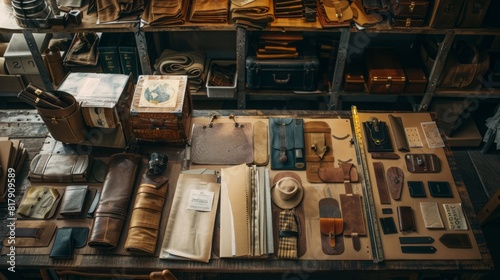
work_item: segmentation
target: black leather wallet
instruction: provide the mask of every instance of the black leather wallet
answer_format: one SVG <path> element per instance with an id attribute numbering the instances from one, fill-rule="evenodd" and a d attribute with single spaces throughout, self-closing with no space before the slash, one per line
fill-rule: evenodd
<path id="1" fill-rule="evenodd" d="M 364 131 L 365 133 L 368 152 L 393 152 L 394 150 L 392 143 L 391 137 L 389 133 L 388 128 L 386 123 L 378 120 L 379 119 L 372 119 L 374 120 L 364 122 L 363 125 Z"/>
<path id="2" fill-rule="evenodd" d="M 411 198 L 412 197 L 426 197 L 426 194 L 423 182 L 421 181 L 409 181 L 407 182 Z"/>
<path id="3" fill-rule="evenodd" d="M 76 185 L 74 186 L 67 186 L 62 200 L 61 205 L 60 214 L 65 216 L 68 215 L 82 215 L 84 206 L 88 191 L 88 185 Z"/>
<path id="4" fill-rule="evenodd" d="M 416 231 L 416 226 L 414 218 L 413 209 L 409 206 L 398 206 L 397 208 L 397 212 L 399 220 L 399 228 L 401 232 Z"/>
<path id="5" fill-rule="evenodd" d="M 74 250 L 74 242 L 72 236 L 72 228 L 58 228 L 55 239 L 49 256 L 54 259 L 72 259 Z"/>
<path id="6" fill-rule="evenodd" d="M 453 197 L 452 191 L 448 182 L 446 181 L 428 181 L 428 185 L 431 196 L 436 197 Z"/>

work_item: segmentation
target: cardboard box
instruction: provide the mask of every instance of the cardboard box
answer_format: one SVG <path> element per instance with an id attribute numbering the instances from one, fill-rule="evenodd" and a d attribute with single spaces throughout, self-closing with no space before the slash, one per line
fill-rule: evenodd
<path id="1" fill-rule="evenodd" d="M 186 75 L 143 75 L 139 76 L 131 107 L 130 122 L 132 133 L 138 140 L 152 141 L 166 143 L 167 145 L 178 146 L 185 145 L 190 135 L 190 130 L 192 110 L 192 104 Z"/>
<path id="2" fill-rule="evenodd" d="M 5 64 L 10 75 L 11 74 L 39 74 L 39 72 L 34 59 L 26 41 L 23 34 L 16 34 L 18 33 L 12 35 L 9 45 L 6 50 L 4 55 L 5 59 Z M 34 33 L 35 42 L 41 54 L 47 47 L 50 39 L 48 35 L 44 33 L 42 34 Z"/>

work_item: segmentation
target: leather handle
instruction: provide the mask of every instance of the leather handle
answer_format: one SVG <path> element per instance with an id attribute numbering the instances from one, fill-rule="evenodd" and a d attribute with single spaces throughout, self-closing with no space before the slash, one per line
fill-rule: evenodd
<path id="1" fill-rule="evenodd" d="M 285 79 L 278 79 L 276 76 L 276 74 L 273 74 L 273 81 L 277 83 L 278 84 L 285 84 L 289 82 L 291 77 L 290 78 L 290 74 L 287 74 L 287 78 Z"/>

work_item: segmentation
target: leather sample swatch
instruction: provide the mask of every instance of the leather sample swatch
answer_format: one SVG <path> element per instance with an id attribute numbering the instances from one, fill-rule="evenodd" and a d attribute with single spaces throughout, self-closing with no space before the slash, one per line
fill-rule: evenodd
<path id="1" fill-rule="evenodd" d="M 388 234 L 394 234 L 398 232 L 393 217 L 383 217 L 385 218 L 380 218 L 380 222 L 382 229 L 383 233 L 387 235 Z"/>
<path id="2" fill-rule="evenodd" d="M 407 182 L 409 191 L 411 197 L 426 197 L 426 194 L 423 182 L 421 181 L 409 181 Z"/>
<path id="3" fill-rule="evenodd" d="M 49 256 L 54 259 L 72 259 L 74 250 L 74 242 L 72 238 L 72 228 L 59 228 L 57 231 L 53 246 Z"/>
<path id="4" fill-rule="evenodd" d="M 390 204 L 391 202 L 386 180 L 386 174 L 384 166 L 382 162 L 373 162 L 373 164 L 376 180 L 377 188 L 381 204 Z"/>
<path id="5" fill-rule="evenodd" d="M 401 246 L 402 253 L 409 254 L 432 254 L 436 252 L 438 250 L 433 246 Z"/>
<path id="6" fill-rule="evenodd" d="M 466 233 L 444 233 L 439 239 L 439 241 L 447 247 L 447 248 L 466 249 L 472 248 L 472 244 L 469 235 Z"/>
<path id="7" fill-rule="evenodd" d="M 254 160 L 254 164 L 261 166 L 267 165 L 269 161 L 269 141 L 268 128 L 267 124 L 262 121 L 258 121 L 253 124 L 253 146 Z"/>
<path id="8" fill-rule="evenodd" d="M 368 152 L 393 152 L 394 150 L 392 144 L 391 138 L 386 123 L 375 118 L 370 121 L 363 122 L 363 126 L 365 134 Z"/>
<path id="9" fill-rule="evenodd" d="M 413 210 L 410 206 L 399 206 L 397 207 L 397 211 L 399 222 L 399 229 L 401 232 L 416 231 L 416 225 Z"/>
<path id="10" fill-rule="evenodd" d="M 391 114 L 388 115 L 388 116 L 395 139 L 395 143 L 398 150 L 398 151 L 403 152 L 409 152 L 410 150 L 403 123 L 401 117 L 397 117 Z"/>
<path id="11" fill-rule="evenodd" d="M 428 228 L 444 228 L 444 225 L 440 215 L 438 204 L 435 202 L 426 201 L 424 202 L 420 202 L 420 208 L 424 222 L 425 227 Z"/>
<path id="12" fill-rule="evenodd" d="M 450 198 L 453 197 L 449 182 L 445 181 L 428 181 L 428 185 L 431 196 L 436 197 L 446 197 Z"/>
<path id="13" fill-rule="evenodd" d="M 366 236 L 366 230 L 363 212 L 362 199 L 361 195 L 355 194 L 340 194 L 340 199 L 342 212 L 344 220 L 344 235 L 352 237 L 353 246 L 356 251 L 360 251 L 361 247 L 359 236 Z"/>
<path id="14" fill-rule="evenodd" d="M 17 214 L 23 218 L 40 219 L 47 219 L 51 218 L 54 214 L 57 207 L 60 201 L 61 196 L 57 189 L 49 187 L 41 186 L 31 186 L 25 193 L 22 201 L 19 206 L 17 210 Z"/>
<path id="15" fill-rule="evenodd" d="M 80 215 L 83 213 L 85 202 L 87 196 L 88 190 L 88 185 L 80 185 L 78 186 L 67 186 L 65 192 L 61 201 L 61 207 L 59 213 L 64 216 L 65 215 Z"/>
<path id="16" fill-rule="evenodd" d="M 42 220 L 44 221 L 28 221 L 18 220 L 16 223 L 15 247 L 47 247 L 50 243 L 55 232 L 57 228 L 56 224 L 52 221 Z M 3 246 L 10 246 L 8 236 L 3 241 Z M 22 232 L 29 231 L 29 234 L 24 233 Z"/>
<path id="17" fill-rule="evenodd" d="M 92 229 L 88 243 L 90 247 L 105 248 L 112 248 L 116 247 L 121 236 L 123 224 L 128 214 L 128 208 L 134 187 L 135 181 L 141 162 L 142 157 L 138 154 L 124 153 L 119 153 L 111 156 L 109 160 L 107 173 L 104 180 L 99 203 L 95 213 Z"/>
<path id="18" fill-rule="evenodd" d="M 321 121 L 309 121 L 304 123 L 304 133 L 306 169 L 306 177 L 308 182 L 323 182 L 318 173 L 321 169 L 329 166 L 333 168 L 334 162 L 334 157 L 332 144 L 331 129 L 327 122 Z"/>
<path id="19" fill-rule="evenodd" d="M 441 170 L 441 165 L 438 157 L 434 154 L 406 154 L 405 157 L 405 161 L 407 166 L 407 170 L 412 173 L 439 173 Z"/>
<path id="20" fill-rule="evenodd" d="M 386 175 L 387 183 L 391 196 L 394 200 L 399 200 L 401 197 L 401 195 L 404 183 L 404 172 L 398 167 L 389 167 L 387 170 Z"/>

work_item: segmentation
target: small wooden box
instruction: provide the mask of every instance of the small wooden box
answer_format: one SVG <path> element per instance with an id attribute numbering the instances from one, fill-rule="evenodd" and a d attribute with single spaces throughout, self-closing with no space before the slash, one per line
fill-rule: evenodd
<path id="1" fill-rule="evenodd" d="M 138 79 L 132 102 L 130 113 L 130 125 L 132 135 L 141 141 L 147 141 L 162 142 L 174 146 L 180 146 L 186 144 L 189 137 L 192 111 L 192 103 L 187 80 L 187 76 L 179 75 L 141 75 Z"/>

